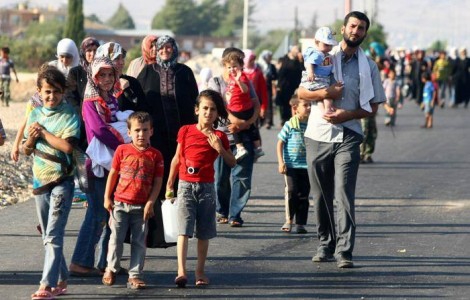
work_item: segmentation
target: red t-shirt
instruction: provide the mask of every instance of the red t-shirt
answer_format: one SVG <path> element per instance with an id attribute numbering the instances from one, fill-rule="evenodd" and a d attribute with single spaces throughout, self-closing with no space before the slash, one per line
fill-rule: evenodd
<path id="1" fill-rule="evenodd" d="M 119 179 L 114 196 L 114 200 L 134 205 L 145 204 L 151 191 L 155 177 L 163 177 L 164 166 L 162 154 L 157 149 L 150 147 L 141 151 L 131 144 L 123 144 L 118 146 L 115 152 L 112 163 L 112 168 L 116 170 L 119 174 Z"/>
<path id="2" fill-rule="evenodd" d="M 181 149 L 180 156 L 179 178 L 189 182 L 200 182 L 209 183 L 214 182 L 214 162 L 219 154 L 216 150 L 212 148 L 208 142 L 208 137 L 197 129 L 195 124 L 182 126 L 178 133 L 177 141 L 180 145 Z M 229 142 L 225 133 L 216 129 L 215 133 L 221 140 L 224 148 L 228 150 L 229 148 Z M 193 174 L 188 173 L 188 167 L 196 168 L 196 172 Z"/>
<path id="3" fill-rule="evenodd" d="M 227 91 L 231 93 L 231 97 L 227 105 L 227 109 L 232 112 L 240 112 L 248 110 L 253 107 L 253 103 L 251 99 L 249 90 L 244 94 L 239 85 L 237 84 L 233 78 L 231 78 L 228 83 L 227 87 Z M 250 85 L 248 77 L 243 73 L 241 73 L 240 81 L 246 85 L 249 88 Z"/>

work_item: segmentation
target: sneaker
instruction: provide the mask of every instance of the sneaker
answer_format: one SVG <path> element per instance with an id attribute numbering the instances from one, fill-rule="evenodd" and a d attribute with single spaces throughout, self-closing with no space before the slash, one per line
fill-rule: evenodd
<path id="1" fill-rule="evenodd" d="M 336 260 L 338 268 L 353 268 L 354 266 L 354 264 L 350 255 L 346 255 L 345 253 L 340 253 L 336 256 Z"/>
<path id="2" fill-rule="evenodd" d="M 312 259 L 313 262 L 324 262 L 333 261 L 334 259 L 334 258 L 330 251 L 326 248 L 320 248 L 317 252 L 317 253 Z"/>
<path id="3" fill-rule="evenodd" d="M 265 153 L 260 146 L 258 149 L 257 147 L 254 151 L 254 159 L 256 160 L 260 157 L 265 155 Z"/>
<path id="4" fill-rule="evenodd" d="M 248 155 L 248 151 L 243 147 L 241 148 L 237 148 L 235 157 L 237 161 L 240 161 L 241 160 Z"/>

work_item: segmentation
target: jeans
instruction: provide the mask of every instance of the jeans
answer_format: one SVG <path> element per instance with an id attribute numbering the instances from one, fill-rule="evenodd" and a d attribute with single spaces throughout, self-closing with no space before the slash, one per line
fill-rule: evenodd
<path id="1" fill-rule="evenodd" d="M 108 214 L 104 207 L 104 195 L 106 180 L 106 178 L 90 178 L 91 191 L 87 196 L 88 205 L 83 223 L 80 229 L 76 244 L 72 258 L 72 263 L 89 268 L 94 268 L 95 251 L 98 240 L 103 247 L 100 247 L 98 262 L 106 261 L 107 247 L 109 240 L 109 235 L 103 230 L 106 226 L 108 217 Z M 103 268 L 103 266 L 99 266 L 99 268 Z"/>
<path id="2" fill-rule="evenodd" d="M 242 223 L 241 213 L 248 201 L 251 193 L 251 188 L 254 159 L 254 147 L 252 141 L 244 141 L 244 148 L 250 153 L 246 156 L 233 167 L 231 171 L 231 189 L 230 198 L 229 221 L 236 221 Z M 236 153 L 236 146 L 232 146 L 232 152 Z"/>
<path id="3" fill-rule="evenodd" d="M 362 136 L 344 127 L 344 133 L 343 142 L 339 143 L 328 143 L 315 141 L 306 137 L 305 140 L 307 155 L 307 161 L 310 178 L 311 189 L 317 221 L 317 234 L 320 244 L 319 248 L 327 248 L 331 252 L 337 254 L 345 254 L 351 257 L 354 248 L 356 227 L 355 220 L 355 191 L 360 159 L 360 153 L 359 146 L 363 140 Z M 335 232 L 335 220 L 333 206 L 333 201 L 336 201 L 337 213 L 338 233 Z"/>
<path id="4" fill-rule="evenodd" d="M 221 217 L 228 218 L 230 205 L 231 186 L 230 179 L 231 172 L 232 168 L 227 165 L 224 160 L 220 155 L 214 162 L 215 176 L 216 203 L 216 209 L 217 215 Z"/>
<path id="5" fill-rule="evenodd" d="M 74 180 L 71 178 L 54 187 L 49 191 L 43 194 L 35 195 L 36 208 L 38 217 L 42 231 L 42 237 L 45 250 L 45 257 L 42 278 L 39 284 L 50 287 L 56 287 L 58 282 L 65 281 L 68 279 L 68 271 L 63 252 L 63 248 L 65 229 L 72 204 L 74 185 Z"/>
<path id="6" fill-rule="evenodd" d="M 120 262 L 122 257 L 123 249 L 123 244 L 128 230 L 130 227 L 131 237 L 131 254 L 129 272 L 129 278 L 138 278 L 142 279 L 143 275 L 142 274 L 146 252 L 146 243 L 147 223 L 143 220 L 144 205 L 133 205 L 116 201 L 110 221 L 110 227 L 111 233 L 109 241 L 109 252 L 107 257 L 108 269 L 116 273 L 121 269 Z"/>

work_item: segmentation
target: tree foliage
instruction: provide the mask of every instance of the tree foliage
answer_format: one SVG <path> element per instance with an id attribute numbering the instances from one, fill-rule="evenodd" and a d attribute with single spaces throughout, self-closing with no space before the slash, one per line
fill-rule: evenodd
<path id="1" fill-rule="evenodd" d="M 445 41 L 437 40 L 433 42 L 429 48 L 430 50 L 435 51 L 444 51 L 446 49 L 447 45 L 447 43 Z"/>
<path id="2" fill-rule="evenodd" d="M 166 0 L 165 4 L 159 12 L 154 16 L 151 26 L 154 29 L 169 29 L 178 35 L 207 35 L 219 37 L 232 37 L 241 31 L 243 22 L 243 10 L 244 0 L 235 0 L 225 1 L 221 4 L 219 0 L 202 0 L 197 3 L 193 0 Z M 250 12 L 254 10 L 254 5 L 250 5 Z"/>
<path id="3" fill-rule="evenodd" d="M 96 14 L 92 14 L 90 15 L 85 17 L 85 19 L 95 23 L 103 24 L 103 23 Z"/>
<path id="4" fill-rule="evenodd" d="M 154 17 L 150 26 L 154 29 L 162 29 L 164 28 L 172 30 L 176 34 L 187 35 L 196 34 L 199 32 L 195 22 L 196 20 L 196 7 L 195 3 L 191 0 L 166 0 L 165 4 L 162 9 Z"/>
<path id="5" fill-rule="evenodd" d="M 64 33 L 64 37 L 70 38 L 70 39 L 74 40 L 77 45 L 79 45 L 85 36 L 84 25 L 83 4 L 83 0 L 68 0 L 68 11 L 67 20 Z"/>
<path id="6" fill-rule="evenodd" d="M 112 28 L 119 29 L 135 29 L 135 26 L 134 22 L 127 9 L 120 3 L 118 8 L 116 12 L 110 17 L 110 19 L 106 21 L 106 24 Z"/>

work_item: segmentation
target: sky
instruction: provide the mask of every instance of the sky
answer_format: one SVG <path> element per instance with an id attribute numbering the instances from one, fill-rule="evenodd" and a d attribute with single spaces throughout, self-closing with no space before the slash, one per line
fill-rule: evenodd
<path id="1" fill-rule="evenodd" d="M 420 48 L 427 48 L 434 42 L 438 40 L 446 42 L 449 47 L 470 47 L 470 26 L 466 25 L 470 17 L 470 1 L 466 0 L 352 0 L 352 9 L 356 10 L 372 12 L 372 2 L 377 3 L 377 21 L 382 24 L 387 35 L 387 42 L 391 47 Z M 318 26 L 329 26 L 337 19 L 344 17 L 344 0 L 248 0 L 255 5 L 255 11 L 252 17 L 253 24 L 261 32 L 276 28 L 286 29 L 294 27 L 295 13 L 297 8 L 299 21 L 306 26 L 310 25 L 316 13 Z M 164 6 L 165 0 L 83 0 L 85 15 L 95 14 L 103 21 L 107 20 L 118 8 L 120 2 L 128 9 L 138 29 L 149 29 L 152 18 Z M 30 6 L 49 6 L 56 7 L 62 3 L 68 2 L 63 0 L 29 0 Z M 20 0 L 0 0 L 0 7 L 20 2 Z"/>

